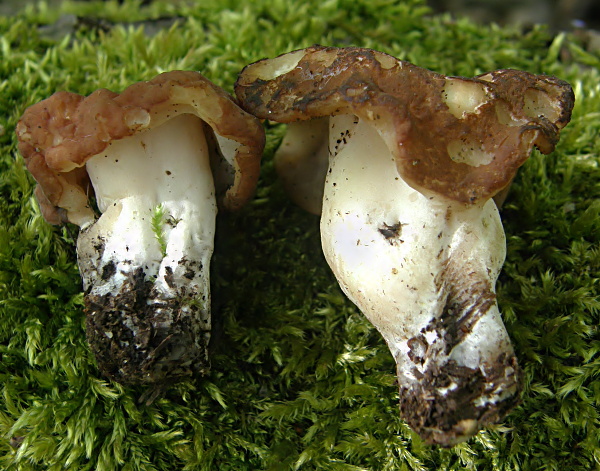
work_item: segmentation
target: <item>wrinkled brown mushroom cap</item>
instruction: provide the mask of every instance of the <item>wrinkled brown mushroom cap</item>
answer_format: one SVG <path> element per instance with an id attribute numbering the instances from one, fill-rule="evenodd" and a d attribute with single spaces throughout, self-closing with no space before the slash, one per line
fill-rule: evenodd
<path id="1" fill-rule="evenodd" d="M 28 169 L 38 183 L 36 193 L 44 218 L 55 224 L 68 221 L 79 223 L 94 216 L 88 205 L 88 194 L 92 191 L 85 167 L 86 161 L 106 148 L 111 142 L 151 129 L 178 115 L 186 113 L 196 115 L 206 123 L 214 133 L 238 143 L 230 163 L 234 167 L 221 202 L 226 209 L 238 209 L 252 196 L 259 174 L 260 157 L 264 146 L 264 130 L 257 119 L 240 109 L 229 95 L 198 73 L 190 71 L 173 71 L 161 74 L 149 81 L 133 84 L 120 94 L 104 89 L 98 90 L 87 97 L 62 91 L 28 108 L 16 127 L 20 153 L 24 158 Z M 211 153 L 220 152 L 212 146 Z"/>
<path id="2" fill-rule="evenodd" d="M 553 77 L 536 75 L 514 70 L 499 70 L 472 79 L 443 76 L 379 52 L 361 48 L 330 48 L 314 46 L 248 65 L 240 74 L 235 89 L 243 108 L 260 118 L 284 123 L 342 114 L 353 114 L 372 123 L 386 143 L 395 159 L 399 173 L 407 183 L 425 194 L 437 194 L 462 203 L 485 201 L 507 186 L 536 145 L 543 153 L 551 152 L 558 140 L 560 129 L 568 123 L 575 97 L 569 84 Z"/>

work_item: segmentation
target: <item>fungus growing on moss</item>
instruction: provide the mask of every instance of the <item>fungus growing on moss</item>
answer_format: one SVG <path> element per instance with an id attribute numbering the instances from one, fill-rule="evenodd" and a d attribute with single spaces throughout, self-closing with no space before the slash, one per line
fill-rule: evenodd
<path id="1" fill-rule="evenodd" d="M 27 109 L 17 125 L 19 148 L 29 170 L 38 183 L 35 193 L 45 219 L 54 224 L 70 222 L 81 226 L 77 244 L 78 261 L 84 287 L 88 339 L 101 371 L 107 376 L 121 383 L 162 385 L 196 373 L 206 372 L 209 366 L 207 347 L 211 329 L 209 268 L 213 247 L 217 202 L 225 209 L 239 209 L 252 195 L 258 178 L 260 157 L 264 144 L 264 132 L 258 120 L 240 109 L 229 95 L 196 72 L 172 71 L 130 86 L 120 94 L 101 89 L 86 97 L 66 92 L 59 92 Z M 101 215 L 97 218 L 89 201 L 94 196 Z"/>
<path id="2" fill-rule="evenodd" d="M 505 238 L 494 196 L 505 189 L 535 146 L 545 153 L 553 151 L 561 128 L 568 124 L 574 99 L 570 85 L 556 78 L 503 69 L 471 79 L 443 76 L 372 50 L 357 48 L 327 48 L 315 46 L 249 65 L 240 74 L 235 89 L 243 108 L 260 118 L 290 124 L 275 158 L 276 169 L 294 200 L 308 210 L 321 214 L 321 234 L 324 253 L 344 292 L 380 331 L 396 360 L 402 417 L 428 442 L 448 446 L 466 439 L 483 427 L 499 420 L 518 402 L 520 369 L 496 303 L 495 284 L 505 257 Z"/>

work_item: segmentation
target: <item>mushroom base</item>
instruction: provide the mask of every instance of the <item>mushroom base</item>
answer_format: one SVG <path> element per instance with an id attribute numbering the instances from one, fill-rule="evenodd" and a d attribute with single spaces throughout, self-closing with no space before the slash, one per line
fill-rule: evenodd
<path id="1" fill-rule="evenodd" d="M 455 445 L 478 432 L 481 427 L 499 421 L 519 403 L 518 396 L 514 394 L 518 368 L 515 356 L 502 353 L 493 363 L 481 368 L 471 368 L 460 365 L 455 360 L 449 360 L 445 364 L 433 363 L 415 383 L 399 385 L 401 416 L 420 436 L 426 442 L 447 447 Z M 492 404 L 478 400 L 489 395 L 492 391 L 508 391 L 506 397 Z"/>
<path id="2" fill-rule="evenodd" d="M 161 299 L 141 268 L 137 268 L 121 286 L 120 292 L 101 295 L 88 294 L 85 298 L 87 337 L 100 369 L 104 375 L 122 384 L 162 384 L 175 381 L 198 373 L 203 374 L 208 371 L 207 345 L 210 332 L 203 332 L 193 325 L 192 320 L 197 314 L 188 311 L 199 310 L 195 305 L 185 304 L 180 300 L 186 297 Z"/>

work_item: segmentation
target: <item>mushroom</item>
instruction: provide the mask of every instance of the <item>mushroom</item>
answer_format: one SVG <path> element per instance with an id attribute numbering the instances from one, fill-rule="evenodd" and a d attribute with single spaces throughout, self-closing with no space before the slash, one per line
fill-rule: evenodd
<path id="1" fill-rule="evenodd" d="M 242 71 L 234 88 L 243 108 L 260 118 L 290 124 L 275 158 L 275 165 L 291 197 L 306 209 L 321 214 L 320 226 L 323 252 L 343 291 L 381 332 L 397 364 L 401 415 L 426 442 L 449 446 L 469 438 L 481 428 L 499 420 L 519 402 L 520 370 L 496 301 L 495 284 L 505 257 L 505 237 L 497 207 L 492 198 L 506 188 L 535 145 L 545 154 L 553 151 L 561 128 L 568 124 L 574 99 L 570 85 L 555 78 L 513 70 L 497 70 L 472 79 L 443 76 L 371 49 L 314 46 L 250 64 Z"/>
<path id="2" fill-rule="evenodd" d="M 239 108 L 230 96 L 197 72 L 173 71 L 130 86 L 119 94 L 101 88 L 87 97 L 61 91 L 26 109 L 16 128 L 20 152 L 38 185 L 35 192 L 45 219 L 54 224 L 70 222 L 80 226 L 77 247 L 78 263 L 84 286 L 87 337 L 100 369 L 107 377 L 124 384 L 153 385 L 157 388 L 196 373 L 204 373 L 209 369 L 208 348 L 211 326 L 209 268 L 213 250 L 217 201 L 225 209 L 234 210 L 243 206 L 253 194 L 259 173 L 260 158 L 264 144 L 264 132 L 259 121 Z M 90 201 L 93 195 L 101 216 L 97 217 Z"/>

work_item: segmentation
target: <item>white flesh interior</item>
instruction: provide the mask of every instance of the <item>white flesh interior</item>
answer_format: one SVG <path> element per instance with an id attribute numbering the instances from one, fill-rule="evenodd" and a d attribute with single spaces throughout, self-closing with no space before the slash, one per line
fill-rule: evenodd
<path id="1" fill-rule="evenodd" d="M 400 385 L 416 381 L 414 370 L 425 371 L 432 360 L 442 364 L 451 359 L 464 367 L 485 369 L 485 362 L 493 363 L 501 352 L 512 353 L 512 348 L 495 302 L 473 327 L 472 331 L 448 354 L 430 358 L 422 365 L 412 362 L 408 356 L 408 340 L 423 333 L 432 347 L 443 342 L 435 331 L 425 331 L 426 327 L 442 315 L 451 287 L 443 277 L 450 271 L 460 275 L 450 283 L 465 282 L 464 290 L 472 280 L 489 281 L 492 291 L 505 257 L 505 238 L 497 208 L 491 200 L 481 206 L 465 207 L 439 198 L 427 197 L 410 187 L 400 178 L 393 158 L 384 142 L 371 125 L 352 116 L 331 117 L 330 132 L 330 167 L 326 180 L 321 223 L 322 244 L 325 255 L 343 290 L 383 335 L 397 363 Z M 482 403 L 493 402 L 515 391 L 491 391 L 489 396 L 479 398 Z M 399 224 L 398 237 L 389 237 L 391 228 Z M 346 136 L 346 145 L 337 144 L 341 135 Z"/>
<path id="2" fill-rule="evenodd" d="M 101 216 L 94 224 L 82 230 L 78 244 L 84 287 L 93 286 L 91 294 L 100 295 L 118 292 L 124 281 L 139 267 L 143 268 L 146 278 L 153 280 L 158 299 L 169 299 L 182 295 L 181 288 L 189 294 L 198 294 L 203 305 L 205 329 L 210 326 L 208 311 L 210 296 L 209 269 L 214 243 L 215 220 L 217 209 L 207 146 L 200 119 L 192 115 L 180 115 L 157 128 L 114 142 L 103 152 L 90 159 L 86 166 L 93 184 Z M 167 246 L 164 254 L 151 224 L 158 206 L 162 206 L 164 217 L 160 232 Z M 93 265 L 103 267 L 112 262 L 116 265 L 116 273 L 107 280 L 99 279 L 103 273 L 96 273 Z M 103 252 L 98 253 L 98 239 L 104 242 Z M 86 266 L 86 252 L 91 266 Z"/>

